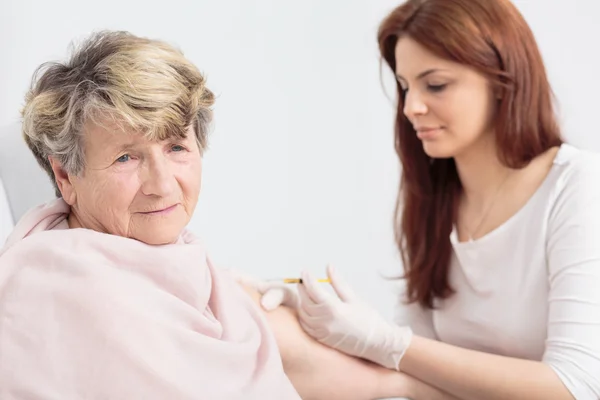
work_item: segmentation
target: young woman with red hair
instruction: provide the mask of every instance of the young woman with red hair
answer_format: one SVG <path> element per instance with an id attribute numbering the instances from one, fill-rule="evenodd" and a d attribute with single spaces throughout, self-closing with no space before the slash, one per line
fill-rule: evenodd
<path id="1" fill-rule="evenodd" d="M 405 269 L 407 293 L 400 320 L 391 325 L 358 300 L 334 270 L 327 270 L 338 297 L 327 294 L 307 272 L 299 289 L 298 316 L 305 331 L 319 341 L 341 351 L 399 371 L 438 391 L 439 398 L 482 399 L 600 399 L 600 157 L 565 144 L 555 117 L 551 90 L 534 35 L 518 11 L 508 0 L 410 0 L 393 10 L 380 26 L 378 38 L 382 58 L 397 77 L 398 99 L 394 142 L 403 169 L 395 221 L 397 242 Z M 294 295 L 271 286 L 263 298 L 264 308 L 272 308 L 283 299 L 293 299 Z"/>

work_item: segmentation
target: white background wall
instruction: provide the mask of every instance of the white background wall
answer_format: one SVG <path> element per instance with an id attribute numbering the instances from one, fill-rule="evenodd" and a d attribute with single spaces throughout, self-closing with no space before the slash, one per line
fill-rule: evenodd
<path id="1" fill-rule="evenodd" d="M 185 1 L 109 0 L 90 2 L 78 0 L 0 0 L 0 127 L 14 123 L 33 70 L 44 61 L 65 58 L 68 42 L 101 28 L 129 30 L 139 35 L 161 38 L 178 45 L 207 75 L 210 87 L 218 96 L 210 151 L 206 154 L 203 193 L 191 228 L 205 237 L 217 262 L 265 277 L 295 276 L 305 267 L 319 274 L 327 262 L 334 262 L 369 301 L 389 316 L 396 300 L 392 288 L 379 276 L 401 271 L 393 241 L 391 219 L 398 178 L 398 167 L 392 146 L 393 107 L 381 88 L 375 35 L 379 20 L 398 2 L 390 0 L 255 0 Z M 600 130 L 597 122 L 600 90 L 600 52 L 598 47 L 600 6 L 596 0 L 571 0 L 567 2 L 535 0 L 516 0 L 517 4 L 531 25 L 540 43 L 558 99 L 567 138 L 579 146 L 600 150 Z"/>

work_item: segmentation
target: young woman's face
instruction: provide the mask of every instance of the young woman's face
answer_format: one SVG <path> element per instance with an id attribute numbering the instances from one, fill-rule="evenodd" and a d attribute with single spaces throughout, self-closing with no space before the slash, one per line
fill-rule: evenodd
<path id="1" fill-rule="evenodd" d="M 395 48 L 396 74 L 404 95 L 404 113 L 414 127 L 427 155 L 433 158 L 448 158 L 458 156 L 471 148 L 480 141 L 493 134 L 493 121 L 497 100 L 489 81 L 485 76 L 469 67 L 440 58 L 409 37 L 405 36 L 399 39 Z"/>

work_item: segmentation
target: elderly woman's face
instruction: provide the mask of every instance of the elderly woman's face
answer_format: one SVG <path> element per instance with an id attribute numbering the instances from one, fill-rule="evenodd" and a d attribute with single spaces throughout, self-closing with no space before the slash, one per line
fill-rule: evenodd
<path id="1" fill-rule="evenodd" d="M 196 140 L 194 130 L 190 127 L 186 139 L 173 139 L 158 142 L 146 140 L 141 134 L 134 133 L 128 134 L 105 127 L 90 124 L 84 133 L 86 165 L 83 175 L 70 178 L 72 193 L 63 196 L 71 206 L 76 225 L 108 233 L 131 238 L 150 244 L 163 244 L 175 242 L 193 214 L 200 190 L 202 165 L 200 152 Z"/>

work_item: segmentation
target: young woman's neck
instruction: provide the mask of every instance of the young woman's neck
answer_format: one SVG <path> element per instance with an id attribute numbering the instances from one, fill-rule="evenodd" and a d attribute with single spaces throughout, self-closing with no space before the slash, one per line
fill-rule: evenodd
<path id="1" fill-rule="evenodd" d="M 494 135 L 488 134 L 463 153 L 454 157 L 465 198 L 468 202 L 482 206 L 497 194 L 499 187 L 505 182 L 512 170 L 501 163 L 498 157 Z"/>

